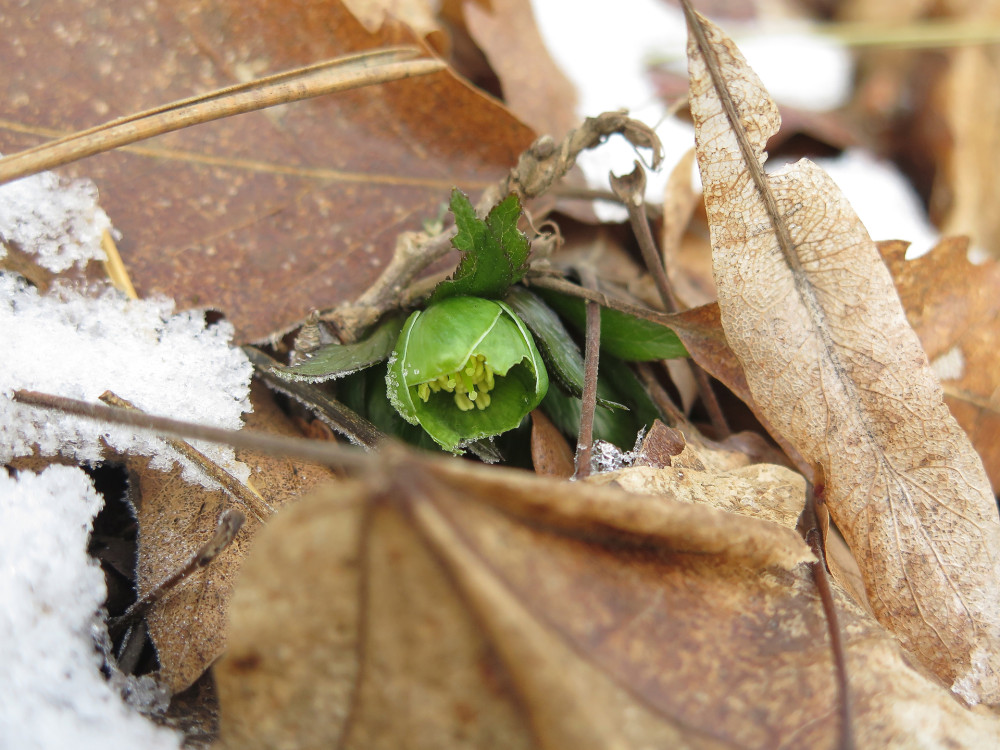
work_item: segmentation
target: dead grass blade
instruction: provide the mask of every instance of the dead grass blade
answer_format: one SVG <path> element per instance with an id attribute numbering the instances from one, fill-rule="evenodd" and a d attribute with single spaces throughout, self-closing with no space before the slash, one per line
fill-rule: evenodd
<path id="1" fill-rule="evenodd" d="M 347 56 L 296 69 L 178 101 L 121 118 L 0 159 L 0 184 L 146 139 L 209 121 L 336 92 L 437 72 L 447 67 L 443 61 L 428 58 L 412 59 L 422 52 L 416 47 L 394 47 Z"/>

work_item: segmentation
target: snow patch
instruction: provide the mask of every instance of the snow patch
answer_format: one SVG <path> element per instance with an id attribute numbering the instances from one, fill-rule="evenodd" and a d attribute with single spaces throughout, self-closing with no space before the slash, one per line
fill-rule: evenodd
<path id="1" fill-rule="evenodd" d="M 959 380 L 963 377 L 965 364 L 962 351 L 959 346 L 955 346 L 947 352 L 936 358 L 931 364 L 932 369 L 939 380 Z"/>
<path id="2" fill-rule="evenodd" d="M 61 454 L 85 463 L 102 459 L 101 437 L 118 451 L 153 456 L 153 468 L 167 470 L 176 462 L 185 467 L 185 478 L 215 489 L 215 485 L 157 438 L 136 433 L 131 428 L 107 427 L 92 421 L 26 407 L 10 400 L 14 390 L 25 389 L 94 402 L 107 389 L 146 412 L 236 430 L 242 426 L 241 413 L 250 410 L 249 383 L 253 368 L 241 350 L 229 346 L 233 328 L 225 322 L 207 328 L 200 312 L 174 313 L 171 300 L 127 300 L 111 290 L 94 299 L 63 288 L 44 296 L 15 274 L 1 274 L 0 279 L 0 351 L 4 351 L 4 367 L 0 369 L 0 463 L 33 452 L 35 445 L 43 455 Z M 242 482 L 249 478 L 249 468 L 237 461 L 230 447 L 199 443 L 195 446 Z"/>
<path id="3" fill-rule="evenodd" d="M 99 566 L 86 552 L 93 519 L 103 502 L 84 472 L 76 467 L 50 466 L 40 474 L 21 473 L 15 479 L 0 471 L 0 657 L 3 699 L 0 704 L 0 745 L 20 749 L 70 747 L 85 750 L 175 749 L 181 747 L 180 735 L 157 726 L 127 706 L 121 696 L 101 673 L 102 658 L 95 644 L 104 631 L 99 612 L 106 597 L 104 576 Z"/>
<path id="4" fill-rule="evenodd" d="M 0 186 L 0 258 L 6 255 L 8 243 L 18 245 L 20 249 L 34 254 L 42 267 L 57 273 L 64 271 L 76 264 L 82 265 L 93 259 L 102 260 L 107 259 L 100 243 L 103 233 L 111 230 L 111 221 L 97 203 L 98 189 L 91 180 L 70 180 L 50 172 L 44 172 Z"/>

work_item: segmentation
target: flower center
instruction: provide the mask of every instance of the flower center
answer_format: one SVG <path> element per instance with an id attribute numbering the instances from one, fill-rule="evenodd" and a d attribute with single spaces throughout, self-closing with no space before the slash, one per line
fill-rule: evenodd
<path id="1" fill-rule="evenodd" d="M 469 411 L 475 408 L 483 410 L 491 404 L 491 397 L 489 393 L 495 387 L 495 378 L 493 370 L 487 362 L 484 355 L 477 354 L 471 356 L 464 366 L 455 372 L 418 385 L 417 394 L 425 403 L 429 400 L 430 394 L 442 391 L 453 393 L 456 406 L 463 411 Z"/>

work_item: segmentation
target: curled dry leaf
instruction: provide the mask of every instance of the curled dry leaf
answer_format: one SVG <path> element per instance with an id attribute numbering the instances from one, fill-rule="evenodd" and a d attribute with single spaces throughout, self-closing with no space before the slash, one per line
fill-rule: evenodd
<path id="1" fill-rule="evenodd" d="M 967 259 L 968 241 L 965 237 L 944 240 L 928 254 L 908 262 L 904 260 L 905 242 L 880 243 L 879 247 L 894 279 L 909 321 L 918 335 L 930 361 L 944 388 L 946 402 L 961 426 L 967 431 L 983 461 L 995 492 L 1000 490 L 1000 295 L 1000 263 L 992 259 L 976 266 Z"/>
<path id="2" fill-rule="evenodd" d="M 838 721 L 826 624 L 807 566 L 746 558 L 733 536 L 753 536 L 766 527 L 808 554 L 791 529 L 663 496 L 632 496 L 620 490 L 561 482 L 512 471 L 387 454 L 376 475 L 325 489 L 285 510 L 258 536 L 231 609 L 231 649 L 216 667 L 224 747 L 467 748 L 714 748 L 837 747 Z M 859 745 L 872 747 L 944 743 L 970 748 L 995 740 L 1000 720 L 964 709 L 942 688 L 912 670 L 892 636 L 835 588 L 835 601 L 845 630 Z M 641 511 L 658 507 L 667 523 L 644 536 Z"/>
<path id="3" fill-rule="evenodd" d="M 691 104 L 712 239 L 722 321 L 729 343 L 739 358 L 758 408 L 810 463 L 822 466 L 830 511 L 856 556 L 876 616 L 925 664 L 970 701 L 1000 702 L 1000 685 L 993 670 L 1000 653 L 1000 519 L 982 463 L 944 403 L 942 391 L 906 318 L 875 245 L 832 179 L 807 160 L 767 176 L 763 171 L 764 146 L 781 122 L 776 108 L 730 38 L 689 9 Z"/>
<path id="4" fill-rule="evenodd" d="M 173 694 L 188 688 L 225 649 L 228 605 L 242 562 L 261 523 L 247 512 L 247 520 L 231 546 L 206 567 L 190 576 L 165 595 L 147 615 L 150 635 L 156 647 L 161 667 L 159 677 Z M 177 471 L 167 473 L 141 468 L 142 462 L 134 461 L 138 484 L 139 557 L 137 570 L 139 593 L 144 593 L 182 566 L 196 547 L 211 536 L 221 511 L 234 506 L 234 500 L 222 491 L 212 492 L 182 481 Z M 271 506 L 277 508 L 333 476 L 328 470 L 237 450 L 237 457 L 251 467 L 251 483 Z M 251 393 L 254 412 L 247 417 L 247 427 L 290 435 L 299 434 L 273 403 L 273 397 L 263 386 L 255 385 Z"/>
<path id="5" fill-rule="evenodd" d="M 492 0 L 488 5 L 470 2 L 463 6 L 465 22 L 470 34 L 486 56 L 500 81 L 507 106 L 524 122 L 537 132 L 560 139 L 577 125 L 575 88 L 551 57 L 535 23 L 530 0 Z"/>

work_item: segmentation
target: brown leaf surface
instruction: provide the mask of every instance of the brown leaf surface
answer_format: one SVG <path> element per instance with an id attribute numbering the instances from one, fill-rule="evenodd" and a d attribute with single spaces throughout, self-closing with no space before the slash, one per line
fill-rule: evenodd
<path id="1" fill-rule="evenodd" d="M 260 534 L 233 602 L 231 650 L 216 667 L 222 710 L 222 739 L 225 747 L 466 748 L 713 748 L 838 747 L 836 694 L 823 614 L 807 567 L 748 564 L 737 548 L 684 539 L 688 528 L 625 538 L 602 530 L 613 515 L 624 528 L 640 506 L 702 517 L 728 516 L 750 534 L 768 526 L 797 540 L 792 531 L 755 519 L 656 496 L 634 497 L 622 491 L 536 478 L 527 473 L 390 455 L 364 483 L 329 488 L 285 510 Z M 998 719 L 965 710 L 944 690 L 910 668 L 892 637 L 837 589 L 837 606 L 846 634 L 859 747 L 907 746 L 950 742 L 956 748 L 989 745 L 998 735 Z M 606 514 L 583 533 L 575 509 L 587 506 Z M 303 575 L 303 568 L 316 564 L 324 575 Z"/>
<path id="2" fill-rule="evenodd" d="M 161 666 L 160 678 L 174 694 L 188 688 L 225 649 L 227 613 L 239 570 L 253 538 L 262 524 L 248 513 L 246 521 L 232 545 L 211 563 L 176 586 L 146 616 L 151 637 L 156 646 Z M 138 488 L 139 556 L 137 571 L 139 593 L 143 594 L 185 563 L 195 549 L 212 535 L 220 512 L 235 505 L 233 499 L 222 491 L 212 492 L 180 480 L 179 470 L 167 473 L 147 469 L 137 471 Z M 279 507 L 332 477 L 328 470 L 237 450 L 237 457 L 251 467 L 251 483 L 272 507 Z M 251 394 L 254 411 L 246 420 L 248 428 L 290 435 L 299 434 L 274 404 L 272 395 L 262 386 L 255 385 Z"/>
<path id="3" fill-rule="evenodd" d="M 780 126 L 777 109 L 730 39 L 706 20 L 701 40 L 694 20 L 689 51 L 692 109 L 713 244 L 722 320 L 728 341 L 743 364 L 750 390 L 768 420 L 797 447 L 808 462 L 823 466 L 830 511 L 856 556 L 876 615 L 924 663 L 971 700 L 1000 701 L 1000 686 L 988 660 L 1000 657 L 1000 520 L 982 463 L 944 404 L 942 393 L 915 334 L 908 325 L 885 266 L 862 225 L 832 180 L 808 160 L 765 177 L 760 165 L 766 141 Z"/>
<path id="4" fill-rule="evenodd" d="M 567 440 L 547 416 L 539 409 L 532 411 L 531 452 L 533 466 L 537 474 L 565 479 L 569 479 L 574 474 L 575 466 L 573 452 Z"/>
<path id="5" fill-rule="evenodd" d="M 903 166 L 929 204 L 933 219 L 946 235 L 970 235 L 974 245 L 996 257 L 1000 251 L 1000 216 L 995 209 L 1000 196 L 997 164 L 1000 159 L 1000 89 L 994 84 L 1000 74 L 1000 47 L 988 44 L 944 44 L 939 48 L 905 51 L 875 47 L 860 55 L 855 105 L 869 132 L 882 134 L 881 149 Z M 969 30 L 995 29 L 1000 21 L 1000 1 L 947 0 L 938 3 L 916 0 L 872 3 L 865 0 L 851 0 L 836 7 L 838 21 L 896 28 L 909 23 L 957 27 L 956 37 Z"/>
<path id="6" fill-rule="evenodd" d="M 101 189 L 101 203 L 123 235 L 119 248 L 140 296 L 167 294 L 182 307 L 212 307 L 223 311 L 236 327 L 239 341 L 259 341 L 300 321 L 311 309 L 329 307 L 357 297 L 373 280 L 392 253 L 397 235 L 437 216 L 454 184 L 472 191 L 501 177 L 533 139 L 533 133 L 501 106 L 447 71 L 424 78 L 369 88 L 199 126 L 65 168 L 66 173 L 90 176 Z M 0 60 L 12 74 L 0 79 L 0 95 L 7 104 L 0 127 L 0 151 L 9 152 L 37 144 L 45 136 L 70 131 L 199 92 L 359 50 L 416 40 L 412 31 L 389 21 L 370 34 L 338 0 L 284 2 L 204 0 L 138 6 L 129 0 L 64 2 L 40 4 L 30 12 L 6 14 L 2 20 L 6 42 Z"/>
<path id="7" fill-rule="evenodd" d="M 501 83 L 505 103 L 521 120 L 540 134 L 548 134 L 558 140 L 578 125 L 575 87 L 551 58 L 536 25 L 530 0 L 491 0 L 485 7 L 476 2 L 466 2 L 463 7 L 466 26 L 476 43 L 483 51 Z"/>
<path id="8" fill-rule="evenodd" d="M 959 423 L 969 435 L 983 461 L 995 493 L 1000 489 L 1000 295 L 1000 263 L 991 259 L 977 266 L 967 260 L 968 239 L 963 238 L 945 239 L 928 254 L 908 262 L 904 260 L 905 243 L 880 243 L 880 249 L 894 279 L 909 321 L 918 335 L 930 361 L 944 388 L 946 402 Z"/>

